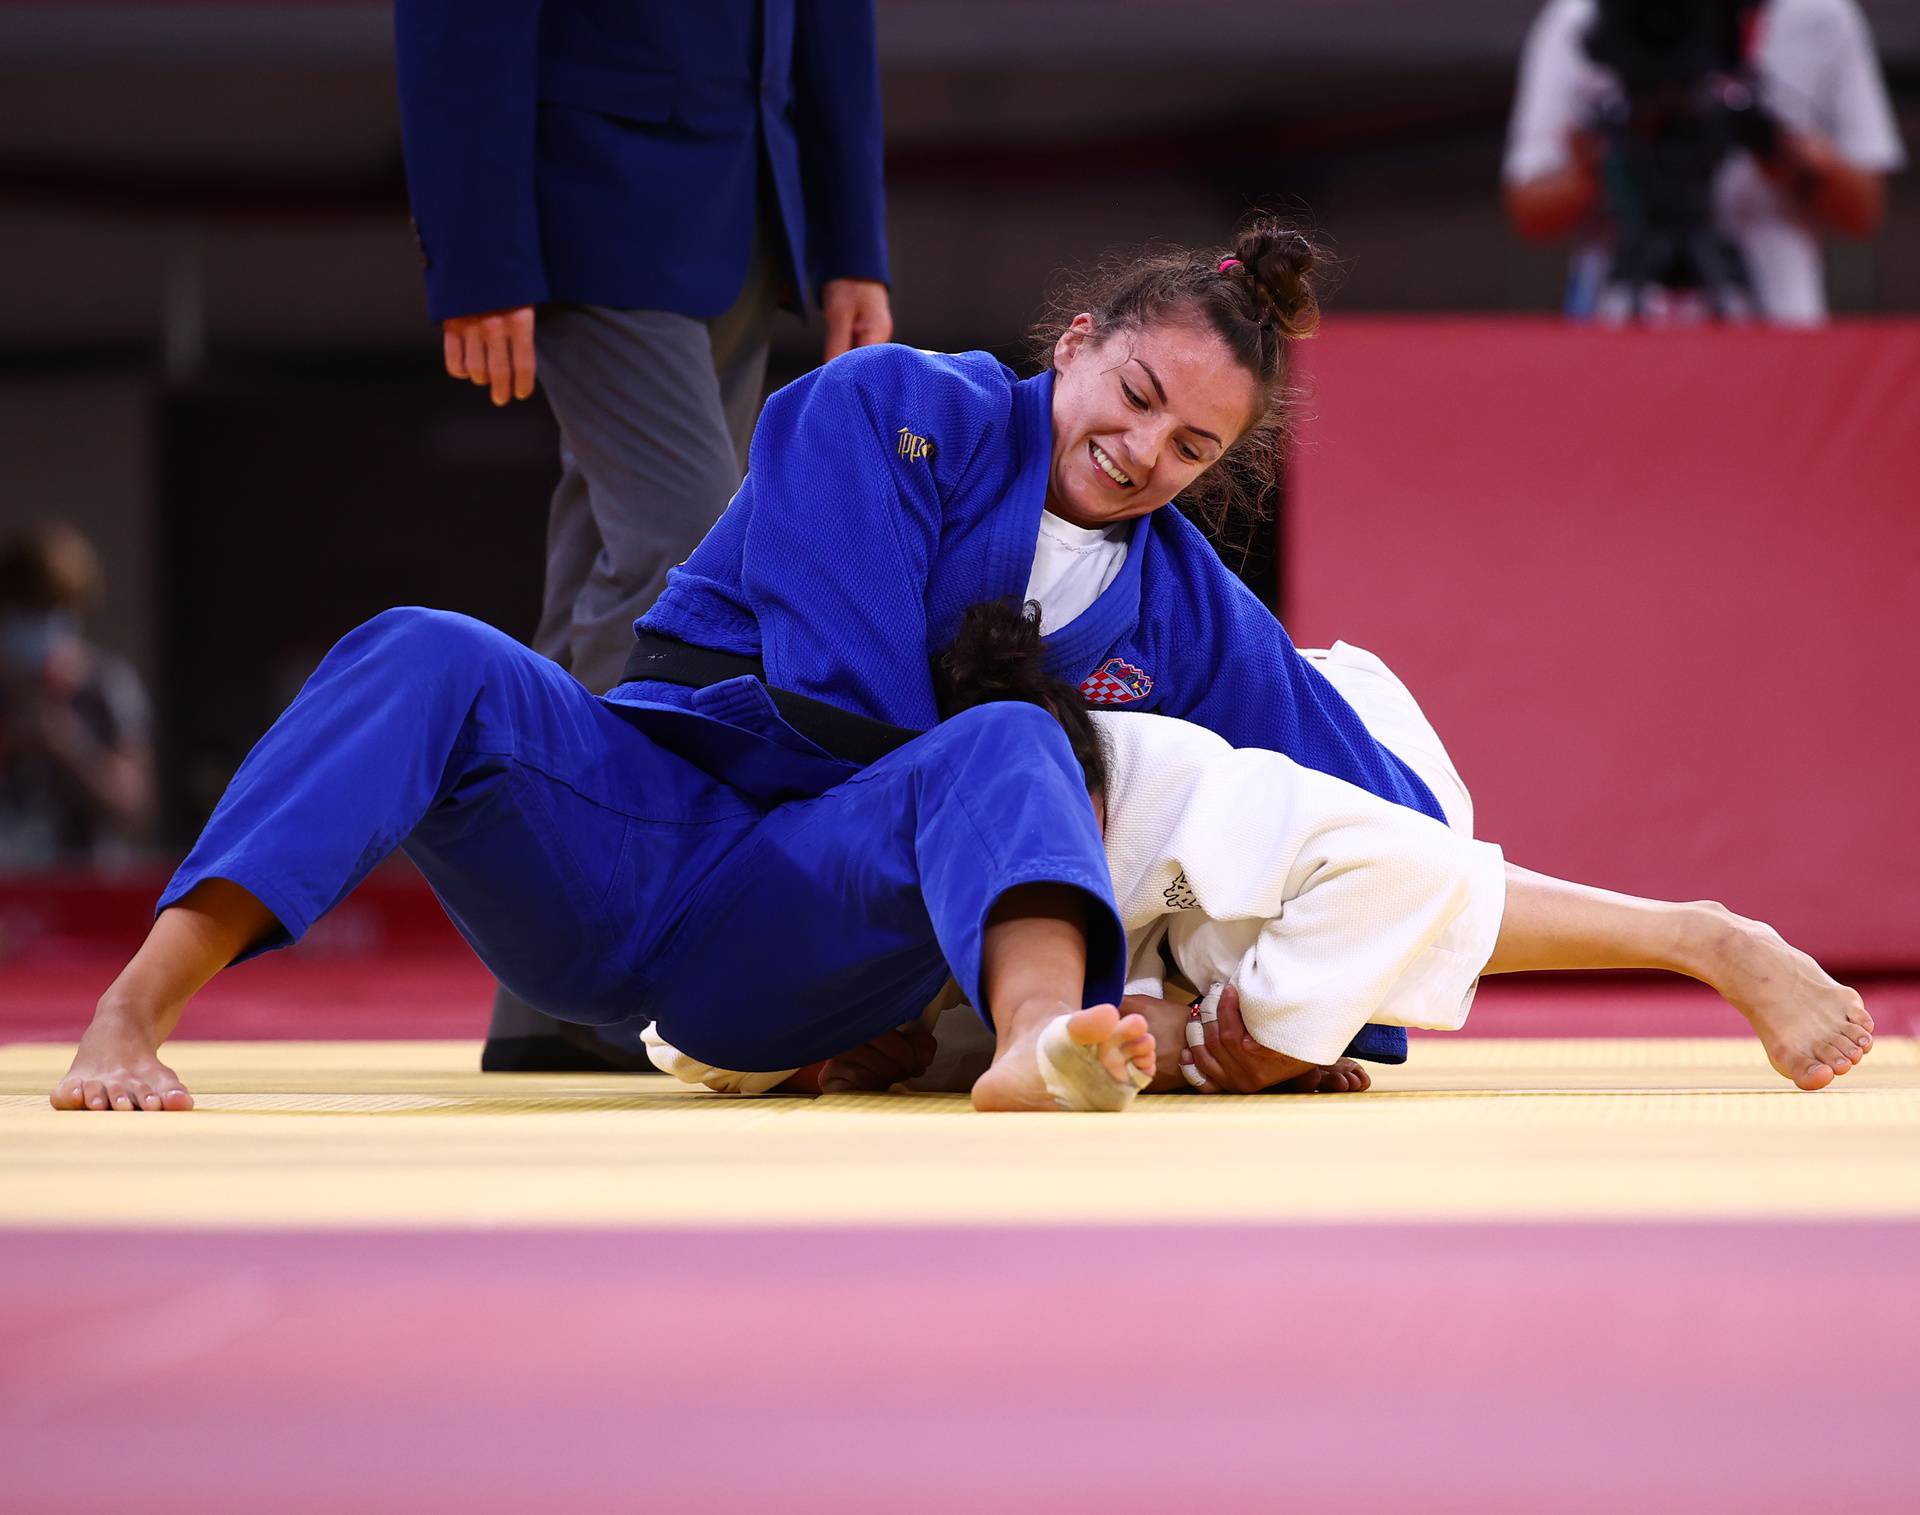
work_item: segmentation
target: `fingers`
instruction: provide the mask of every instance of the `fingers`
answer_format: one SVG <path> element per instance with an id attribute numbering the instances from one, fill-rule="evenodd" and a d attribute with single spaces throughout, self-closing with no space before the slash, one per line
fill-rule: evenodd
<path id="1" fill-rule="evenodd" d="M 443 322 L 443 356 L 448 374 L 487 389 L 492 403 L 498 406 L 532 395 L 536 382 L 535 312 L 532 306 L 502 311 L 451 318 Z"/>
<path id="2" fill-rule="evenodd" d="M 1231 1056 L 1255 1057 L 1265 1050 L 1248 1031 L 1242 1018 L 1239 993 L 1236 987 L 1229 985 L 1223 989 L 1218 1001 L 1218 1017 L 1215 1029 L 1219 1045 Z"/>
<path id="3" fill-rule="evenodd" d="M 1188 1046 L 1182 1057 L 1183 1076 L 1194 1088 L 1205 1093 L 1238 1092 L 1227 1069 L 1219 1059 L 1215 1031 L 1216 1023 L 1206 1022 L 1196 1009 L 1188 1024 Z M 1198 1082 L 1186 1071 L 1189 1067 L 1199 1074 Z M 1201 1034 L 1196 1038 L 1196 1027 Z"/>
<path id="4" fill-rule="evenodd" d="M 534 334 L 534 314 L 530 307 L 513 313 L 508 319 L 508 334 L 513 378 L 512 391 L 514 398 L 527 399 L 534 391 L 536 379 L 536 364 Z"/>
<path id="5" fill-rule="evenodd" d="M 852 1049 L 831 1059 L 821 1072 L 820 1085 L 823 1092 L 874 1091 L 887 1089 L 894 1080 L 895 1065 L 881 1055 L 870 1044 Z"/>
<path id="6" fill-rule="evenodd" d="M 907 1034 L 911 1050 L 911 1076 L 918 1077 L 927 1071 L 938 1052 L 937 1039 L 932 1030 L 924 1025 L 914 1025 Z"/>
<path id="7" fill-rule="evenodd" d="M 487 354 L 484 331 L 481 323 L 473 323 L 466 326 L 462 334 L 465 372 L 468 380 L 476 386 L 485 387 L 489 382 L 487 362 Z"/>
<path id="8" fill-rule="evenodd" d="M 823 311 L 826 328 L 826 337 L 823 352 L 823 361 L 829 361 L 849 350 L 852 345 L 853 312 L 849 305 L 836 301 Z"/>
<path id="9" fill-rule="evenodd" d="M 889 306 L 882 302 L 877 307 L 870 301 L 863 304 L 860 314 L 854 324 L 853 345 L 862 346 L 887 342 L 891 339 L 894 328 Z"/>
<path id="10" fill-rule="evenodd" d="M 496 407 L 505 405 L 513 397 L 514 374 L 508 333 L 504 322 L 490 319 L 484 326 L 483 337 L 487 357 L 488 385 L 492 402 Z"/>

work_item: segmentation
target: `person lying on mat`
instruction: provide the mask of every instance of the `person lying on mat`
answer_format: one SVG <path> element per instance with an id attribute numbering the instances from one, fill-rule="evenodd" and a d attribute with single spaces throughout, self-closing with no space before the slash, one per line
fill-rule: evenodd
<path id="1" fill-rule="evenodd" d="M 985 994 L 989 928 L 1046 943 L 1047 972 L 1018 987 L 1075 1006 L 1111 1006 L 1124 980 L 1123 948 L 1100 841 L 1059 728 L 1038 715 L 980 710 L 898 747 L 937 718 L 930 652 L 950 641 L 966 604 L 1028 592 L 1043 604 L 1049 663 L 1096 702 L 1188 718 L 1242 747 L 1265 747 L 1437 821 L 1443 812 L 1429 789 L 1367 726 L 1169 501 L 1233 497 L 1236 467 L 1271 468 L 1273 432 L 1286 421 L 1286 347 L 1315 323 L 1311 243 L 1269 220 L 1243 229 L 1225 257 L 1169 249 L 1104 266 L 1069 292 L 1072 316 L 1050 326 L 1047 371 L 1023 382 L 985 353 L 953 357 L 882 345 L 844 355 L 769 400 L 739 495 L 640 626 L 631 682 L 597 698 L 507 637 L 466 618 L 413 609 L 388 612 L 344 638 L 248 759 L 162 897 L 151 937 L 106 993 L 52 1102 L 64 1109 L 182 1109 L 191 1099 L 157 1054 L 194 991 L 229 962 L 295 941 L 395 846 L 407 851 L 494 975 L 538 1008 L 584 1026 L 655 1020 L 676 1045 L 716 1066 L 802 1066 L 869 1040 L 908 1018 L 952 975 L 999 1023 L 1006 1001 Z M 1005 804 L 1010 839 L 960 835 L 963 785 L 975 776 Z M 1039 1098 L 1045 1080 L 1030 1056 L 1046 1018 L 1020 1015 L 1017 1092 L 990 1081 L 982 1103 Z M 1117 1016 L 1077 1022 L 1115 1073 L 1138 1072 Z M 956 832 L 944 874 L 915 878 L 928 830 Z M 1404 1030 L 1363 1031 L 1359 1052 L 1404 1057 Z M 1598 929 L 1561 901 L 1547 901 L 1563 934 Z M 990 771 L 995 741 L 1023 758 L 1018 776 Z M 1511 924 L 1531 902 L 1524 891 L 1505 906 Z"/>
<path id="2" fill-rule="evenodd" d="M 1368 1087 L 1366 1071 L 1340 1052 L 1367 1022 L 1452 1030 L 1464 1024 L 1481 974 L 1544 968 L 1652 967 L 1684 972 L 1711 984 L 1750 1020 L 1776 1070 L 1805 1088 L 1819 1087 L 1858 1063 L 1871 1045 L 1872 1022 L 1859 998 L 1767 928 L 1716 906 L 1633 899 L 1505 867 L 1498 847 L 1472 839 L 1472 800 L 1435 732 L 1407 689 L 1376 656 L 1345 644 L 1306 654 L 1444 803 L 1445 825 L 1261 749 L 1238 749 L 1192 724 L 1140 713 L 1088 712 L 1079 693 L 1046 675 L 1036 607 L 974 606 L 942 663 L 945 709 L 963 711 L 985 700 L 1029 700 L 1054 714 L 1083 753 L 1130 955 L 1125 1007 L 1145 1015 L 1158 1043 L 1156 1089 L 1342 1091 Z M 943 1038 L 967 1034 L 966 1016 L 937 1001 L 931 1017 L 826 1064 L 811 1077 L 826 1089 L 877 1087 L 926 1074 L 935 1050 L 928 1019 L 938 1020 Z M 652 1033 L 648 1049 L 662 1070 L 718 1090 L 748 1092 L 781 1086 L 783 1072 L 749 1075 L 705 1066 Z M 1212 991 L 1193 1009 L 1163 998 L 1168 974 Z M 1560 915 L 1582 923 L 1573 935 L 1560 930 Z"/>

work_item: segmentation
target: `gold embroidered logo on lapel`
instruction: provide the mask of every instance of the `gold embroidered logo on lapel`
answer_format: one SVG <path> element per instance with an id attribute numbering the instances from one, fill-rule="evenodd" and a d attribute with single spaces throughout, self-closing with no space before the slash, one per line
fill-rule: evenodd
<path id="1" fill-rule="evenodd" d="M 899 457 L 910 462 L 930 459 L 934 450 L 932 439 L 915 433 L 903 426 L 897 432 L 897 452 Z"/>

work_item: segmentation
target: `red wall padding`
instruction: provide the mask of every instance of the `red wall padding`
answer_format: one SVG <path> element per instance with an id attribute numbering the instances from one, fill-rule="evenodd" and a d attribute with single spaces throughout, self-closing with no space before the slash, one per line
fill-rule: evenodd
<path id="1" fill-rule="evenodd" d="M 1302 647 L 1341 638 L 1376 650 L 1407 680 L 1440 731 L 1476 798 L 1479 833 L 1503 844 L 1511 860 L 1582 880 L 1669 898 L 1712 897 L 1767 920 L 1830 964 L 1854 968 L 1920 968 L 1920 322 L 1857 323 L 1815 333 L 1733 330 L 1604 333 L 1545 322 L 1345 319 L 1303 350 L 1311 396 L 1289 494 L 1284 569 L 1286 621 Z"/>

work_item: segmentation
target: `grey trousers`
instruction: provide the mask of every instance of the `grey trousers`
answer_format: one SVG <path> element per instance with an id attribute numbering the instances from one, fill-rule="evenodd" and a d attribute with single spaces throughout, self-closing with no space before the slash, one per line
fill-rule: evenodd
<path id="1" fill-rule="evenodd" d="M 538 376 L 560 428 L 562 475 L 550 507 L 543 611 L 533 644 L 599 694 L 618 683 L 633 644 L 632 622 L 658 599 L 669 569 L 684 560 L 721 514 L 744 474 L 748 445 L 762 397 L 776 297 L 770 261 L 763 246 L 755 256 L 743 291 L 729 310 L 708 322 L 666 312 L 549 304 L 536 312 Z M 536 1012 L 502 988 L 496 996 L 488 1044 L 558 1036 L 576 1044 L 593 1039 L 588 1028 L 562 1025 Z"/>

